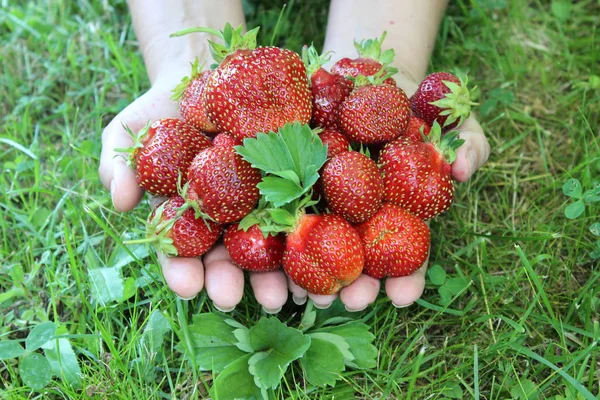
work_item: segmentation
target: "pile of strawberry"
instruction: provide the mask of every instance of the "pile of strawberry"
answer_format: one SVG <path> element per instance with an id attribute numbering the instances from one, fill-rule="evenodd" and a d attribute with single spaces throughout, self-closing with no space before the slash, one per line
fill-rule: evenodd
<path id="1" fill-rule="evenodd" d="M 322 67 L 329 60 L 306 46 L 301 55 L 287 49 L 255 46 L 258 28 L 245 33 L 228 25 L 220 32 L 204 28 L 185 30 L 182 34 L 201 31 L 223 38 L 224 44 L 210 43 L 215 65 L 205 72 L 196 59 L 191 72 L 174 91 L 182 119 L 160 119 L 137 133 L 129 158 L 135 169 L 139 185 L 151 194 L 168 198 L 149 215 L 144 241 L 153 242 L 163 254 L 197 258 L 222 239 L 235 265 L 247 271 L 271 271 L 282 267 L 296 284 L 314 294 L 332 294 L 354 281 L 362 273 L 378 278 L 409 275 L 422 265 L 428 256 L 431 235 L 426 221 L 446 211 L 452 203 L 454 190 L 450 172 L 456 149 L 463 142 L 452 130 L 468 117 L 472 103 L 465 82 L 448 73 L 433 73 L 424 79 L 411 99 L 394 83 L 393 50 L 381 51 L 383 37 L 356 43 L 358 59 L 343 58 L 328 71 Z"/>

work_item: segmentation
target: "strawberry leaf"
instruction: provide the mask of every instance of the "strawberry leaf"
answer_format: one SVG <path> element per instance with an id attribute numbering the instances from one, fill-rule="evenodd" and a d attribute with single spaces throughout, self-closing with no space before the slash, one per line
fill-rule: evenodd
<path id="1" fill-rule="evenodd" d="M 369 330 L 368 326 L 362 323 L 356 321 L 352 321 L 342 325 L 319 328 L 317 332 L 329 333 L 341 337 L 349 346 L 348 351 L 354 358 L 344 357 L 345 364 L 354 368 L 373 368 L 377 365 L 377 361 L 378 352 L 376 347 L 372 343 L 375 337 Z"/>
<path id="2" fill-rule="evenodd" d="M 250 329 L 249 339 L 250 345 L 257 352 L 251 356 L 248 361 L 250 373 L 254 376 L 254 381 L 257 386 L 263 389 L 276 388 L 291 362 L 303 356 L 309 347 L 311 342 L 310 337 L 303 334 L 298 330 L 287 326 L 276 318 L 266 318 L 262 317 L 257 324 Z"/>
<path id="3" fill-rule="evenodd" d="M 341 377 L 341 372 L 345 369 L 344 360 L 342 353 L 336 344 L 330 341 L 317 337 L 311 337 L 311 345 L 304 356 L 301 358 L 300 363 L 305 372 L 307 381 L 314 386 L 334 386 L 336 381 Z"/>
<path id="4" fill-rule="evenodd" d="M 235 146 L 236 151 L 255 168 L 260 169 L 266 175 L 258 187 L 264 197 L 276 207 L 280 207 L 291 202 L 306 193 L 317 181 L 319 176 L 318 171 L 326 161 L 327 155 L 327 149 L 318 136 L 310 127 L 296 122 L 296 123 L 284 125 L 278 132 L 260 133 L 254 138 L 244 139 L 243 146 Z"/>
<path id="5" fill-rule="evenodd" d="M 264 399 L 268 398 L 267 392 L 263 389 L 258 388 L 253 381 L 253 376 L 249 373 L 248 366 L 248 362 L 251 356 L 249 353 L 229 364 L 216 378 L 210 391 L 211 398 L 216 399 Z"/>
<path id="6" fill-rule="evenodd" d="M 234 328 L 226 323 L 227 317 L 216 313 L 205 313 L 194 316 L 193 324 L 188 327 L 197 365 L 200 370 L 212 370 L 216 372 L 220 371 L 244 355 L 246 354 L 237 347 L 238 341 L 234 333 Z"/>

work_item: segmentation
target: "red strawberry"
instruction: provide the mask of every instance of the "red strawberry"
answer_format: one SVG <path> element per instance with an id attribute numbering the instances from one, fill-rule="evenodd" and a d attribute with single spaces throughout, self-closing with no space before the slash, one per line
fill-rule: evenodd
<path id="1" fill-rule="evenodd" d="M 331 69 L 332 73 L 344 76 L 358 77 L 359 75 L 370 76 L 377 74 L 384 67 L 389 73 L 397 70 L 388 66 L 393 60 L 395 52 L 391 49 L 382 52 L 381 45 L 387 33 L 385 31 L 379 39 L 369 39 L 359 43 L 355 41 L 354 44 L 359 56 L 357 59 L 343 58 L 333 65 Z M 383 82 L 395 86 L 396 82 L 393 78 L 389 77 Z"/>
<path id="2" fill-rule="evenodd" d="M 150 215 L 147 228 L 147 239 L 138 241 L 131 241 L 127 243 L 143 242 L 148 241 L 156 243 L 158 251 L 168 255 L 184 257 L 198 257 L 210 249 L 222 234 L 222 225 L 207 219 L 197 218 L 193 209 L 185 206 L 185 200 L 179 196 L 170 198 L 157 207 Z"/>
<path id="3" fill-rule="evenodd" d="M 411 115 L 409 121 L 408 126 L 403 136 L 404 137 L 416 142 L 423 142 L 423 138 L 421 132 L 421 128 L 423 128 L 423 134 L 427 136 L 430 132 L 431 128 L 425 121 L 418 117 Z"/>
<path id="4" fill-rule="evenodd" d="M 229 226 L 225 231 L 224 236 L 224 243 L 234 264 L 240 268 L 246 270 L 258 272 L 270 271 L 278 269 L 281 267 L 285 246 L 285 235 L 281 233 L 274 236 L 272 235 L 264 236 L 258 225 L 253 225 L 246 231 L 240 228 L 238 224 L 234 224 Z"/>
<path id="5" fill-rule="evenodd" d="M 420 219 L 396 205 L 385 202 L 378 212 L 371 218 L 355 227 L 361 238 L 365 254 L 365 263 L 364 272 L 371 277 L 379 279 L 385 277 L 396 277 L 409 275 L 421 267 L 427 259 L 430 245 L 430 231 L 428 226 Z"/>
<path id="6" fill-rule="evenodd" d="M 447 210 L 452 205 L 454 190 L 451 175 L 451 164 L 456 157 L 455 150 L 465 141 L 458 138 L 458 132 L 447 133 L 440 141 L 441 129 L 436 121 L 432 128 L 427 142 L 414 142 L 409 139 L 405 138 L 389 143 L 385 146 L 379 157 L 379 164 L 384 177 L 384 200 L 396 204 L 423 219 L 430 219 Z"/>
<path id="7" fill-rule="evenodd" d="M 323 144 L 327 146 L 327 158 L 331 158 L 340 153 L 346 151 L 348 151 L 350 144 L 346 137 L 338 131 L 333 129 L 326 129 L 326 130 L 318 134 Z"/>
<path id="8" fill-rule="evenodd" d="M 258 28 L 252 30 L 243 35 L 241 26 L 235 29 L 228 23 L 220 33 L 208 28 L 197 28 L 185 30 L 173 35 L 178 36 L 193 32 L 207 32 L 220 37 L 225 41 L 224 45 L 211 43 L 211 53 L 218 65 L 206 83 L 204 96 L 207 114 L 220 131 L 228 133 L 240 140 L 249 137 L 255 137 L 258 132 L 276 131 L 287 123 L 295 122 L 308 123 L 311 117 L 311 97 L 305 67 L 299 55 L 292 51 L 275 47 L 256 47 L 256 36 Z"/>
<path id="9" fill-rule="evenodd" d="M 225 133 L 219 133 L 213 138 L 213 142 L 212 142 L 214 146 L 224 146 L 233 147 L 239 145 L 243 144 L 242 143 L 241 141 L 237 140 L 230 135 Z"/>
<path id="10" fill-rule="evenodd" d="M 202 150 L 211 146 L 210 140 L 201 132 L 180 120 L 172 118 L 159 120 L 139 131 L 136 135 L 127 128 L 134 140 L 134 145 L 127 149 L 116 149 L 120 151 L 129 151 L 128 164 L 135 166 L 137 182 L 140 186 L 153 195 L 170 197 L 177 194 L 178 179 L 181 173 L 181 184 L 186 183 L 186 172 L 196 154 Z"/>
<path id="11" fill-rule="evenodd" d="M 332 294 L 337 292 L 343 287 L 348 285 L 360 276 L 364 263 L 364 253 L 359 236 L 352 226 L 340 216 L 328 214 L 322 215 L 304 215 L 298 219 L 297 225 L 293 232 L 289 233 L 286 240 L 286 248 L 284 256 L 284 270 L 296 284 L 313 294 Z"/>
<path id="12" fill-rule="evenodd" d="M 387 142 L 397 138 L 404 132 L 408 124 L 409 116 L 409 105 L 407 96 L 401 88 L 385 84 L 359 86 L 342 104 L 339 116 L 342 130 L 351 140 L 366 144 L 371 144 Z"/>
<path id="13" fill-rule="evenodd" d="M 208 133 L 217 133 L 218 130 L 208 117 L 205 102 L 204 95 L 206 84 L 213 71 L 202 71 L 203 65 L 198 64 L 197 57 L 192 66 L 192 71 L 189 77 L 184 77 L 179 85 L 173 90 L 174 94 L 171 98 L 179 102 L 179 110 L 183 120 L 196 128 Z"/>
<path id="14" fill-rule="evenodd" d="M 338 110 L 341 104 L 350 93 L 353 87 L 353 82 L 340 75 L 330 73 L 321 66 L 330 59 L 326 55 L 320 56 L 315 48 L 312 46 L 303 48 L 302 57 L 307 69 L 312 96 L 312 114 L 311 125 L 325 128 L 338 128 Z"/>
<path id="15" fill-rule="evenodd" d="M 436 120 L 446 132 L 460 125 L 469 117 L 471 110 L 471 106 L 477 104 L 470 100 L 470 94 L 466 82 L 451 74 L 446 72 L 436 72 L 427 76 L 419 85 L 416 92 L 412 96 L 410 100 L 410 106 L 413 112 L 431 126 Z"/>
<path id="16" fill-rule="evenodd" d="M 381 205 L 384 191 L 383 182 L 379 169 L 374 161 L 362 153 L 355 151 L 346 151 L 337 155 L 325 164 L 321 175 L 323 191 L 325 199 L 331 212 L 340 215 L 352 223 L 360 223 L 370 218 L 378 210 Z"/>
<path id="17" fill-rule="evenodd" d="M 261 173 L 255 169 L 236 152 L 233 147 L 221 146 L 213 146 L 202 151 L 195 157 L 188 171 L 189 188 L 187 190 L 187 199 L 197 206 L 200 210 L 214 220 L 219 222 L 226 223 L 237 221 L 249 213 L 256 205 L 259 199 L 259 191 L 256 185 L 261 181 Z"/>

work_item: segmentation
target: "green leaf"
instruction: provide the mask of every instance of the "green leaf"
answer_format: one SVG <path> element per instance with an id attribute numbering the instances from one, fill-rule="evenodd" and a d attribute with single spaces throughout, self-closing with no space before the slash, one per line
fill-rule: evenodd
<path id="1" fill-rule="evenodd" d="M 305 310 L 303 314 L 299 327 L 301 331 L 305 331 L 313 326 L 314 326 L 317 314 L 316 310 L 314 309 L 312 300 L 309 299 L 306 304 Z"/>
<path id="2" fill-rule="evenodd" d="M 52 371 L 49 362 L 45 357 L 38 353 L 29 353 L 20 360 L 19 365 L 19 374 L 24 384 L 33 389 L 39 390 L 45 387 L 52 379 Z"/>
<path id="3" fill-rule="evenodd" d="M 57 328 L 56 324 L 52 322 L 45 322 L 34 327 L 26 339 L 25 343 L 27 351 L 33 351 L 43 346 L 47 342 L 55 337 L 55 335 Z"/>
<path id="4" fill-rule="evenodd" d="M 327 341 L 335 345 L 341 353 L 343 355 L 344 359 L 350 362 L 355 358 L 350 350 L 350 346 L 345 340 L 342 336 L 336 334 L 324 332 L 317 332 L 309 334 L 311 341 L 315 338 Z"/>
<path id="5" fill-rule="evenodd" d="M 510 392 L 514 399 L 533 400 L 538 398 L 537 390 L 537 386 L 531 380 L 527 379 L 522 379 L 516 382 L 510 390 Z"/>
<path id="6" fill-rule="evenodd" d="M 447 384 L 442 390 L 441 394 L 448 398 L 456 399 L 460 399 L 464 398 L 464 394 L 462 389 L 458 383 L 454 382 L 453 383 Z"/>
<path id="7" fill-rule="evenodd" d="M 585 205 L 583 201 L 579 200 L 569 205 L 565 210 L 565 216 L 569 219 L 574 219 L 578 217 L 583 213 L 585 209 Z"/>
<path id="8" fill-rule="evenodd" d="M 584 202 L 590 204 L 588 203 L 600 202 L 600 185 L 599 185 L 594 188 L 587 191 L 583 194 L 583 198 Z"/>
<path id="9" fill-rule="evenodd" d="M 18 342 L 11 340 L 4 341 L 0 341 L 0 360 L 5 360 L 14 358 L 19 357 L 24 354 L 25 350 Z"/>
<path id="10" fill-rule="evenodd" d="M 241 350 L 248 353 L 254 353 L 254 349 L 252 347 L 250 343 L 250 338 L 249 329 L 244 327 L 234 330 L 234 335 L 238 341 L 235 345 Z"/>
<path id="11" fill-rule="evenodd" d="M 437 286 L 441 286 L 446 280 L 447 275 L 445 270 L 441 266 L 436 264 L 427 270 L 427 274 L 432 284 L 436 285 Z"/>
<path id="12" fill-rule="evenodd" d="M 114 267 L 110 267 L 108 268 L 97 268 L 88 270 L 92 299 L 94 303 L 100 303 L 102 306 L 114 301 L 120 301 L 124 295 L 124 282 L 121 273 L 120 268 Z"/>
<path id="13" fill-rule="evenodd" d="M 292 226 L 296 223 L 296 218 L 291 213 L 286 210 L 282 209 L 269 209 L 268 211 L 271 218 L 276 224 L 287 226 Z"/>
<path id="14" fill-rule="evenodd" d="M 81 387 L 82 379 L 81 381 L 82 373 L 77 358 L 68 339 L 64 338 L 48 341 L 43 347 L 45 354 L 51 369 L 55 375 L 61 377 L 70 385 L 75 388 Z"/>
<path id="15" fill-rule="evenodd" d="M 562 189 L 564 194 L 567 196 L 574 198 L 580 199 L 582 196 L 582 187 L 580 181 L 576 179 L 572 178 L 568 180 L 567 180 L 563 186 Z"/>
<path id="16" fill-rule="evenodd" d="M 310 345 L 310 337 L 303 334 L 298 330 L 287 326 L 276 318 L 268 318 L 262 317 L 257 324 L 250 329 L 250 346 L 257 351 L 249 360 L 249 371 L 254 376 L 254 380 L 257 386 L 265 389 L 277 387 L 287 368 L 291 362 L 303 356 Z"/>
<path id="17" fill-rule="evenodd" d="M 343 338 L 349 346 L 349 351 L 354 356 L 354 360 L 345 360 L 346 365 L 356 368 L 376 368 L 378 352 L 376 347 L 372 343 L 375 337 L 369 330 L 368 326 L 362 323 L 356 321 L 352 321 L 342 325 L 322 328 L 317 331 L 331 333 L 339 336 Z"/>
<path id="18" fill-rule="evenodd" d="M 258 133 L 256 137 L 244 139 L 243 146 L 235 146 L 236 151 L 254 167 L 259 169 L 266 174 L 262 183 L 258 186 L 262 193 L 269 201 L 277 202 L 276 208 L 299 197 L 308 191 L 318 178 L 318 171 L 326 161 L 327 150 L 318 136 L 308 125 L 303 125 L 296 123 L 284 125 L 278 132 Z"/>
<path id="19" fill-rule="evenodd" d="M 332 342 L 318 338 L 312 337 L 310 346 L 305 355 L 301 358 L 300 363 L 305 372 L 307 381 L 314 386 L 326 386 L 324 385 L 334 386 L 336 381 L 340 378 L 340 373 L 345 370 L 344 357 L 338 347 Z"/>
<path id="20" fill-rule="evenodd" d="M 216 372 L 223 370 L 229 364 L 246 354 L 235 345 L 239 342 L 233 333 L 234 329 L 224 321 L 228 318 L 218 313 L 204 313 L 194 316 L 193 324 L 189 326 L 189 330 L 196 359 L 196 363 L 200 370 L 212 370 Z"/>
<path id="21" fill-rule="evenodd" d="M 553 1 L 551 5 L 551 10 L 553 15 L 561 22 L 566 22 L 570 17 L 571 13 L 572 5 L 570 0 L 560 0 L 558 1 Z"/>
<path id="22" fill-rule="evenodd" d="M 597 223 L 592 224 L 589 228 L 590 232 L 595 236 L 600 236 L 600 223 L 597 222 Z"/>
<path id="23" fill-rule="evenodd" d="M 157 353 L 162 348 L 164 340 L 164 336 L 172 329 L 168 319 L 158 310 L 154 310 L 150 316 L 140 339 L 140 342 L 143 348 L 149 353 Z"/>
<path id="24" fill-rule="evenodd" d="M 246 354 L 229 364 L 216 378 L 210 391 L 210 397 L 216 400 L 243 399 L 249 399 L 262 400 L 268 398 L 266 391 L 262 390 L 255 385 L 254 378 L 250 373 L 248 367 L 248 362 L 251 356 L 250 354 Z"/>
<path id="25" fill-rule="evenodd" d="M 266 176 L 257 186 L 259 189 L 262 196 L 264 196 L 266 200 L 270 202 L 276 207 L 280 207 L 302 196 L 306 192 L 304 190 L 293 182 L 280 177 L 270 176 Z"/>

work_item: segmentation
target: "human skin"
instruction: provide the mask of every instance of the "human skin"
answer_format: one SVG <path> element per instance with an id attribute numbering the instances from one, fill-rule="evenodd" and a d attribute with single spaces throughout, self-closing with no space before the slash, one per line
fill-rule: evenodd
<path id="1" fill-rule="evenodd" d="M 134 208 L 142 198 L 144 192 L 137 185 L 134 173 L 114 149 L 132 145 L 131 139 L 121 125 L 126 124 L 134 131 L 141 129 L 147 122 L 169 117 L 179 117 L 177 104 L 169 99 L 172 89 L 182 77 L 189 73 L 190 63 L 196 57 L 203 59 L 210 58 L 206 40 L 208 34 L 198 33 L 170 39 L 169 34 L 188 27 L 204 26 L 219 30 L 228 22 L 234 27 L 245 23 L 241 0 L 156 0 L 151 8 L 142 0 L 128 0 L 135 31 L 151 83 L 151 88 L 122 111 L 107 126 L 101 135 L 103 144 L 99 172 L 102 183 L 110 192 L 115 209 L 125 212 Z M 394 77 L 401 88 L 410 96 L 425 75 L 439 25 L 446 7 L 446 1 L 394 0 L 331 0 L 324 51 L 333 50 L 331 63 L 343 57 L 356 58 L 353 39 L 380 37 L 383 30 L 387 31 L 384 48 L 394 48 L 396 55 L 394 65 L 401 71 Z M 166 283 L 182 299 L 191 299 L 204 288 L 216 308 L 226 312 L 232 310 L 243 298 L 244 272 L 233 265 L 224 247 L 220 244 L 201 258 L 190 258 L 158 256 Z M 249 279 L 256 299 L 268 313 L 277 313 L 286 301 L 290 291 L 295 302 L 300 304 L 310 297 L 317 307 L 327 307 L 338 295 L 322 296 L 309 294 L 289 280 L 281 270 L 264 273 L 249 273 Z M 472 116 L 459 129 L 460 135 L 466 142 L 457 151 L 457 158 L 452 167 L 452 174 L 457 181 L 464 182 L 486 161 L 489 154 L 489 145 L 479 124 Z M 420 297 L 424 289 L 426 265 L 410 276 L 385 279 L 385 292 L 396 307 L 408 306 Z M 341 290 L 339 295 L 348 310 L 355 311 L 364 309 L 376 299 L 380 289 L 380 280 L 363 275 L 355 282 Z"/>

